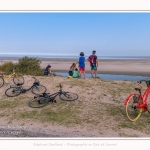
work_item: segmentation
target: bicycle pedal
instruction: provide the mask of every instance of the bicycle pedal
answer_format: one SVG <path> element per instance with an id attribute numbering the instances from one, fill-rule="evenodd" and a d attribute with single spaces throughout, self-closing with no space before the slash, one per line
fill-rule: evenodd
<path id="1" fill-rule="evenodd" d="M 144 111 L 143 109 L 144 112 L 148 111 L 147 107 L 144 107 Z"/>
<path id="2" fill-rule="evenodd" d="M 133 109 L 136 110 L 136 106 L 133 106 Z"/>

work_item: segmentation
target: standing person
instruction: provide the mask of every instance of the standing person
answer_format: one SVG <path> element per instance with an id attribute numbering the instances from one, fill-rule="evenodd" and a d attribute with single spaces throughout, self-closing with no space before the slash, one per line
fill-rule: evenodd
<path id="1" fill-rule="evenodd" d="M 95 74 L 95 78 L 100 78 L 96 76 L 98 75 L 97 74 L 98 60 L 96 55 L 96 51 L 94 50 L 93 49 L 92 56 L 91 54 L 87 60 L 90 62 L 91 70 L 91 74 L 92 78 L 94 78 L 93 74 Z"/>
<path id="2" fill-rule="evenodd" d="M 48 75 L 46 76 L 50 75 L 51 77 L 52 73 L 51 65 L 50 64 L 48 65 L 47 66 L 44 71 L 44 75 Z"/>
<path id="3" fill-rule="evenodd" d="M 82 52 L 80 53 L 79 62 L 78 61 L 79 65 L 80 77 L 81 79 L 82 77 L 82 73 L 84 75 L 84 79 L 86 79 L 85 66 L 85 60 L 84 53 Z"/>

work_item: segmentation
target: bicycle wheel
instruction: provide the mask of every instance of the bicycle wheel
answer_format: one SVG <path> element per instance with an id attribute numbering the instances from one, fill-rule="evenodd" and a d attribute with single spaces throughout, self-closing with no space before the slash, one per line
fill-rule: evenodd
<path id="1" fill-rule="evenodd" d="M 37 97 L 35 98 L 30 101 L 29 101 L 28 105 L 30 106 L 28 107 L 35 108 L 39 108 L 44 106 L 48 104 L 48 99 L 44 97 Z"/>
<path id="2" fill-rule="evenodd" d="M 74 93 L 68 92 L 64 92 L 60 95 L 59 96 L 61 100 L 71 101 L 76 100 L 78 99 L 78 95 Z"/>
<path id="3" fill-rule="evenodd" d="M 39 95 L 46 92 L 46 90 L 47 90 L 45 86 L 39 85 L 37 85 L 32 88 L 32 93 L 38 95 Z"/>
<path id="4" fill-rule="evenodd" d="M 143 101 L 138 98 L 140 97 L 139 94 L 134 94 L 130 96 L 127 102 L 126 107 L 126 114 L 129 120 L 134 121 L 135 121 L 140 117 L 142 112 L 142 108 L 137 108 L 137 105 L 141 102 L 139 101 Z"/>
<path id="5" fill-rule="evenodd" d="M 20 87 L 12 87 L 8 88 L 5 92 L 5 95 L 9 97 L 13 97 L 18 96 L 21 92 L 21 91 Z"/>
<path id="6" fill-rule="evenodd" d="M 13 78 L 13 82 L 17 85 L 18 84 L 23 85 L 24 84 L 24 80 L 23 76 L 19 75 L 18 75 Z"/>
<path id="7" fill-rule="evenodd" d="M 4 84 L 4 80 L 1 76 L 0 79 L 0 89 Z"/>

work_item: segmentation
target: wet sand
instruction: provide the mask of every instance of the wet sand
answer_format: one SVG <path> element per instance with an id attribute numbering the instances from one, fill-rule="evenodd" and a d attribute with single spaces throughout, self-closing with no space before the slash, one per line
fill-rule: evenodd
<path id="1" fill-rule="evenodd" d="M 99 64 L 98 69 L 98 73 L 105 74 L 114 74 L 131 75 L 136 75 L 149 76 L 150 74 L 150 59 L 100 59 L 98 60 Z M 41 67 L 44 68 L 49 64 L 51 64 L 53 72 L 68 72 L 69 69 L 73 62 L 77 62 L 79 60 L 77 59 L 59 58 L 40 58 L 41 62 Z M 11 61 L 14 63 L 18 62 L 18 59 L 20 58 L 0 58 L 0 64 L 1 64 L 5 62 Z M 90 71 L 90 65 L 88 61 L 86 60 L 85 64 L 86 66 L 86 72 L 89 73 Z M 77 66 L 78 68 L 78 65 Z"/>

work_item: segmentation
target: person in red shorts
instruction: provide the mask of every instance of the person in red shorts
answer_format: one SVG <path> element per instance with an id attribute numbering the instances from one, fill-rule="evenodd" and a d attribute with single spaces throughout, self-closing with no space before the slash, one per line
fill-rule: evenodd
<path id="1" fill-rule="evenodd" d="M 79 65 L 80 77 L 81 79 L 82 77 L 82 73 L 84 75 L 84 79 L 86 79 L 85 66 L 85 60 L 84 53 L 82 52 L 80 53 L 79 62 L 78 61 Z"/>

